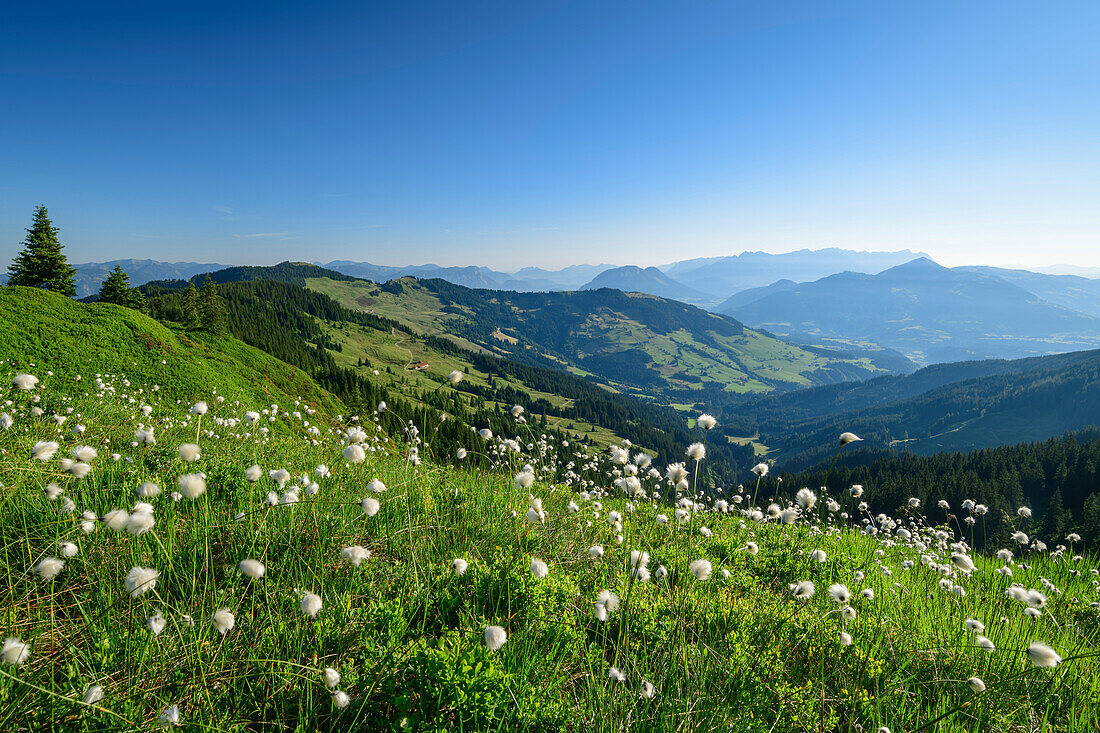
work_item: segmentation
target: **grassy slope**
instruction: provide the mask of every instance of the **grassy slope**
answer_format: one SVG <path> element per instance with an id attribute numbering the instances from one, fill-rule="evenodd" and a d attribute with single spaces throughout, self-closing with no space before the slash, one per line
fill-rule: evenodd
<path id="1" fill-rule="evenodd" d="M 10 287 L 0 289 L 0 349 L 5 365 L 29 371 L 48 363 L 60 378 L 81 374 L 86 380 L 98 374 L 126 374 L 133 380 L 159 385 L 164 395 L 189 401 L 210 395 L 212 386 L 228 399 L 285 402 L 299 397 L 313 407 L 334 413 L 341 408 L 338 400 L 315 384 L 305 373 L 235 339 L 217 337 L 201 332 L 174 331 L 136 311 L 111 304 L 83 304 L 38 289 Z"/>
<path id="2" fill-rule="evenodd" d="M 1009 580 L 991 572 L 998 563 L 978 558 L 978 573 L 954 578 L 967 595 L 944 593 L 939 572 L 901 566 L 922 550 L 844 529 L 821 534 L 811 523 L 743 525 L 736 514 L 702 513 L 682 531 L 654 520 L 669 508 L 602 497 L 602 509 L 559 486 L 538 483 L 529 490 L 545 500 L 546 523 L 525 522 L 528 489 L 514 488 L 506 465 L 500 476 L 409 464 L 384 452 L 347 468 L 333 436 L 313 446 L 295 427 L 267 438 L 237 430 L 203 441 L 200 462 L 186 465 L 175 458 L 175 445 L 194 436 L 183 405 L 153 400 L 160 444 L 150 449 L 121 449 L 133 462 L 106 459 L 106 444 L 125 446 L 137 416 L 120 380 L 101 396 L 67 395 L 90 429 L 80 440 L 101 448 L 91 476 L 80 480 L 61 475 L 58 464 L 28 460 L 29 447 L 37 438 L 56 434 L 50 421 L 26 415 L 26 394 L 13 394 L 16 423 L 0 435 L 0 529 L 7 575 L 0 633 L 33 642 L 28 664 L 0 667 L 0 730 L 149 728 L 167 705 L 178 704 L 185 729 L 244 731 L 275 725 L 285 730 L 529 730 L 546 731 L 693 730 L 782 731 L 875 729 L 956 731 L 1089 730 L 1097 723 L 1098 633 L 1089 560 L 1077 565 L 1085 577 L 1072 577 L 1067 560 L 1032 554 L 1013 579 L 1033 588 L 1046 576 L 1061 589 L 1034 622 L 1002 594 Z M 100 525 L 87 536 L 78 527 L 79 512 L 132 506 L 135 486 L 148 479 L 170 488 L 180 473 L 205 471 L 210 489 L 197 500 L 154 499 L 157 527 L 137 537 Z M 322 461 L 335 468 L 316 496 L 268 509 L 261 504 L 273 481 L 246 482 L 243 468 L 254 462 L 298 475 Z M 55 581 L 37 581 L 27 570 L 60 541 L 80 546 Z M 824 588 L 836 580 L 875 591 L 873 600 L 855 596 L 856 620 L 843 623 Z M 1044 639 L 1069 660 L 1053 671 L 1030 668 L 1020 650 L 1033 639 Z M 155 591 L 131 600 L 122 579 L 133 564 L 161 570 Z M 632 583 L 625 559 L 631 549 L 647 550 L 649 568 L 669 567 L 670 578 Z M 374 476 L 387 484 L 378 514 L 366 518 L 357 504 Z M 321 678 L 322 667 L 337 668 L 351 705 L 335 708 Z M 606 623 L 595 620 L 592 603 L 605 587 L 624 599 Z M 983 621 L 998 651 L 982 652 L 962 623 L 969 617 Z M 505 626 L 509 639 L 499 652 L 489 652 L 480 641 L 488 624 Z M 363 544 L 374 554 L 358 569 L 339 561 L 342 547 Z M 67 515 L 41 491 L 53 479 L 78 506 Z M 265 578 L 249 582 L 235 566 L 249 556 L 266 564 Z M 236 626 L 222 637 L 209 623 L 215 609 L 232 609 Z M 314 620 L 298 608 L 303 590 L 317 592 L 325 605 Z M 792 599 L 787 584 L 809 578 L 818 588 L 808 603 Z M 90 683 L 105 687 L 105 699 L 93 708 L 74 701 Z M 714 562 L 710 580 L 692 579 L 686 565 L 699 557 Z M 607 511 L 623 511 L 623 545 L 616 545 Z M 147 632 L 145 620 L 160 611 L 168 622 L 159 637 Z M 549 563 L 550 575 L 538 581 L 527 568 L 533 556 Z M 513 456 L 513 466 L 531 460 L 541 473 L 553 457 Z M 970 675 L 982 677 L 989 690 L 976 696 L 965 683 Z M 643 678 L 657 688 L 653 700 L 638 700 Z M 455 556 L 471 563 L 461 578 L 449 568 Z M 43 403 L 63 405 L 65 396 L 47 388 Z M 625 673 L 625 683 L 608 679 L 612 664 Z M 215 405 L 213 418 L 245 410 Z M 837 644 L 843 628 L 855 639 L 851 648 Z M 947 549 L 933 541 L 929 551 L 942 562 Z M 587 553 L 597 543 L 608 551 L 599 561 Z M 810 561 L 812 548 L 826 551 L 826 562 Z M 574 515 L 565 510 L 572 498 L 582 506 Z M 51 361 L 39 365 L 59 371 L 69 366 Z M 759 543 L 759 555 L 746 551 L 746 541 Z"/>
<path id="3" fill-rule="evenodd" d="M 733 393 L 767 392 L 779 385 L 789 387 L 813 385 L 817 372 L 838 368 L 875 373 L 875 368 L 869 359 L 840 359 L 812 352 L 749 329 L 739 336 L 714 336 L 712 345 L 701 342 L 685 329 L 662 333 L 620 314 L 606 311 L 592 314 L 576 329 L 577 345 L 546 345 L 537 349 L 539 357 L 558 361 L 575 373 L 588 374 L 576 357 L 596 352 L 614 355 L 634 348 L 643 351 L 653 361 L 652 369 L 659 377 L 658 388 L 697 390 L 709 385 Z M 393 294 L 372 283 L 357 281 L 336 281 L 326 278 L 307 278 L 307 287 L 327 294 L 348 307 L 372 312 L 408 324 L 419 332 L 451 337 L 464 346 L 485 349 L 506 357 L 524 358 L 523 347 L 516 347 L 507 337 L 521 334 L 509 333 L 516 324 L 500 324 L 504 335 L 476 340 L 457 338 L 449 333 L 464 317 L 457 313 L 443 313 L 443 301 L 425 285 L 409 279 L 403 293 Z M 618 389 L 638 390 L 605 376 L 600 380 Z"/>

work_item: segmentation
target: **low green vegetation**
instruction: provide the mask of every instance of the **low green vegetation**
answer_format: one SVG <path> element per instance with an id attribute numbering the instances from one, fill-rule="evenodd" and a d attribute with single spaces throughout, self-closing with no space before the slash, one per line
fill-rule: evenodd
<path id="1" fill-rule="evenodd" d="M 279 405 L 253 391 L 230 354 L 229 340 L 193 347 L 227 351 L 223 361 L 205 360 L 207 382 L 166 379 L 160 391 L 139 380 L 159 363 L 128 350 L 114 362 L 82 363 L 74 348 L 3 367 L 6 394 L 0 439 L 0 521 L 7 602 L 0 611 L 0 730 L 142 730 L 159 726 L 193 730 L 524 730 L 537 731 L 702 730 L 1081 731 L 1095 729 L 1100 685 L 1097 559 L 1075 554 L 1080 537 L 1051 538 L 1049 547 L 1017 543 L 996 559 L 970 550 L 984 515 L 973 502 L 954 511 L 975 523 L 939 522 L 928 498 L 875 514 L 833 474 L 820 478 L 832 490 L 812 492 L 745 471 L 743 488 L 720 488 L 707 479 L 706 432 L 696 426 L 689 465 L 650 467 L 642 450 L 617 446 L 597 456 L 533 433 L 523 444 L 486 433 L 457 466 L 425 460 L 451 451 L 433 430 L 382 428 L 384 413 L 339 418 L 288 393 Z M 164 356 L 166 376 L 195 370 L 189 349 Z"/>

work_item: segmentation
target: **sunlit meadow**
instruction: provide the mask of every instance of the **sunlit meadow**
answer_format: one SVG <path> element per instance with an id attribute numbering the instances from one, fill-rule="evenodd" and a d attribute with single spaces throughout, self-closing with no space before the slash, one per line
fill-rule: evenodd
<path id="1" fill-rule="evenodd" d="M 375 415 L 337 415 L 305 402 L 255 404 L 215 386 L 181 400 L 125 374 L 51 374 L 47 365 L 5 366 L 0 424 L 0 514 L 5 574 L 0 612 L 0 730 L 394 730 L 1087 731 L 1097 727 L 1100 687 L 1097 559 L 1074 550 L 1074 536 L 1040 542 L 1026 535 L 1027 507 L 1021 508 L 1017 544 L 987 558 L 972 552 L 967 541 L 984 516 L 980 503 L 951 508 L 951 525 L 929 526 L 916 499 L 887 516 L 867 513 L 859 487 L 785 487 L 761 464 L 738 487 L 706 485 L 707 415 L 696 420 L 699 443 L 685 447 L 684 463 L 656 467 L 644 450 L 626 444 L 594 456 L 522 426 L 519 442 L 480 432 L 492 472 L 464 470 L 453 448 L 435 443 L 432 425 L 409 425 L 402 434 L 386 434 Z"/>

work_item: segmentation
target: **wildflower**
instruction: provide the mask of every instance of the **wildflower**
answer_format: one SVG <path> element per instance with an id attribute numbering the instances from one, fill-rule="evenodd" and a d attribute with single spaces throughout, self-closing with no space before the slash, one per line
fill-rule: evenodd
<path id="1" fill-rule="evenodd" d="M 21 641 L 18 637 L 7 637 L 0 652 L 0 660 L 3 663 L 18 666 L 24 664 L 30 655 L 30 643 Z"/>
<path id="2" fill-rule="evenodd" d="M 639 697 L 643 699 L 652 699 L 656 693 L 656 688 L 649 682 L 643 679 L 640 684 Z"/>
<path id="3" fill-rule="evenodd" d="M 712 570 L 712 566 L 711 562 L 705 559 L 697 559 L 690 564 L 690 570 L 692 574 L 697 580 L 704 581 L 710 577 Z"/>
<path id="4" fill-rule="evenodd" d="M 840 604 L 847 604 L 851 597 L 851 594 L 846 585 L 839 583 L 834 583 L 828 587 L 827 591 L 830 597 L 836 602 Z"/>
<path id="5" fill-rule="evenodd" d="M 262 476 L 262 469 L 258 464 L 254 464 L 245 470 L 245 477 L 247 481 L 254 483 L 258 481 Z"/>
<path id="6" fill-rule="evenodd" d="M 263 563 L 254 559 L 246 558 L 238 563 L 238 568 L 242 574 L 252 579 L 258 579 L 264 576 L 266 569 Z"/>
<path id="7" fill-rule="evenodd" d="M 134 599 L 155 588 L 156 582 L 160 574 L 156 569 L 135 566 L 128 573 L 125 580 L 125 588 Z"/>
<path id="8" fill-rule="evenodd" d="M 32 448 L 32 457 L 43 462 L 50 460 L 59 448 L 59 444 L 52 441 L 38 441 Z"/>
<path id="9" fill-rule="evenodd" d="M 185 497 L 191 499 L 196 499 L 204 493 L 206 489 L 206 483 L 204 478 L 200 473 L 182 474 L 178 480 L 178 485 L 180 493 Z"/>
<path id="10" fill-rule="evenodd" d="M 165 627 L 167 622 L 159 609 L 153 616 L 147 619 L 146 624 L 148 629 L 152 632 L 154 636 L 159 636 Z"/>
<path id="11" fill-rule="evenodd" d="M 975 571 L 976 567 L 970 557 L 961 553 L 956 553 L 951 555 L 951 561 L 958 569 L 968 574 Z"/>
<path id="12" fill-rule="evenodd" d="M 139 503 L 133 512 L 127 518 L 125 528 L 128 533 L 135 536 L 140 535 L 151 529 L 155 526 L 155 520 L 151 506 L 144 503 Z"/>
<path id="13" fill-rule="evenodd" d="M 201 454 L 199 446 L 193 443 L 184 443 L 179 446 L 178 451 L 178 455 L 181 460 L 187 462 L 193 462 L 201 458 Z"/>
<path id="14" fill-rule="evenodd" d="M 328 667 L 323 670 L 323 678 L 325 683 L 328 688 L 333 689 L 339 684 L 341 677 L 338 671 L 330 667 Z"/>
<path id="15" fill-rule="evenodd" d="M 546 563 L 536 558 L 533 558 L 530 565 L 530 570 L 533 576 L 537 579 L 541 579 L 547 576 L 549 571 Z"/>
<path id="16" fill-rule="evenodd" d="M 354 464 L 362 463 L 365 459 L 365 452 L 361 445 L 353 444 L 346 447 L 343 451 L 343 455 L 345 459 Z"/>
<path id="17" fill-rule="evenodd" d="M 12 388 L 24 391 L 32 390 L 39 382 L 38 378 L 32 375 L 24 373 L 18 373 L 12 380 Z"/>
<path id="18" fill-rule="evenodd" d="M 102 686 L 98 685 L 91 685 L 85 692 L 82 698 L 83 703 L 87 705 L 94 705 L 102 700 L 104 696 L 104 690 Z"/>
<path id="19" fill-rule="evenodd" d="M 367 497 L 360 502 L 361 508 L 364 514 L 369 517 L 377 514 L 380 508 L 380 502 L 376 499 L 372 497 Z"/>
<path id="20" fill-rule="evenodd" d="M 789 585 L 789 588 L 796 599 L 802 600 L 806 600 L 813 596 L 816 589 L 814 583 L 808 580 Z"/>
<path id="21" fill-rule="evenodd" d="M 807 488 L 801 488 L 796 494 L 795 498 L 798 505 L 804 510 L 808 511 L 813 508 L 817 501 L 817 496 L 813 491 Z"/>
<path id="22" fill-rule="evenodd" d="M 320 596 L 311 592 L 306 592 L 303 597 L 301 603 L 301 610 L 311 617 L 315 618 L 317 614 L 322 608 L 322 600 Z"/>
<path id="23" fill-rule="evenodd" d="M 170 726 L 178 726 L 180 722 L 180 712 L 178 704 L 173 704 L 162 711 L 158 718 L 158 722 L 161 726 L 166 728 Z"/>
<path id="24" fill-rule="evenodd" d="M 827 555 L 825 551 L 820 549 L 816 549 L 810 553 L 810 559 L 815 562 L 824 563 L 827 559 Z"/>
<path id="25" fill-rule="evenodd" d="M 625 674 L 621 672 L 618 668 L 613 666 L 609 670 L 609 677 L 611 681 L 616 682 L 624 682 L 626 678 Z"/>
<path id="26" fill-rule="evenodd" d="M 976 677 L 972 677 L 968 679 L 968 683 L 974 693 L 979 693 L 983 692 L 986 688 L 985 684 L 980 678 Z"/>
<path id="27" fill-rule="evenodd" d="M 486 646 L 490 651 L 497 651 L 503 646 L 507 639 L 507 635 L 504 629 L 500 626 L 493 625 L 486 628 L 483 635 L 483 639 Z"/>
<path id="28" fill-rule="evenodd" d="M 335 690 L 331 697 L 333 705 L 340 709 L 346 708 L 350 703 L 350 698 L 346 693 L 340 690 Z"/>
<path id="29" fill-rule="evenodd" d="M 705 445 L 701 443 L 693 443 L 687 447 L 686 451 L 685 451 L 689 458 L 698 462 L 704 459 L 706 452 Z"/>
<path id="30" fill-rule="evenodd" d="M 362 562 L 370 557 L 370 551 L 358 545 L 354 545 L 343 549 L 340 554 L 341 559 L 351 563 L 357 568 Z"/>
<path id="31" fill-rule="evenodd" d="M 461 576 L 464 575 L 468 567 L 468 562 L 463 559 L 457 558 L 452 561 L 451 566 L 452 569 L 457 576 Z"/>
<path id="32" fill-rule="evenodd" d="M 840 435 L 839 440 L 841 445 L 845 445 L 852 442 L 857 442 L 863 440 L 851 432 L 844 432 Z"/>
<path id="33" fill-rule="evenodd" d="M 1027 649 L 1027 654 L 1034 666 L 1042 668 L 1052 668 L 1058 665 L 1063 659 L 1056 653 L 1054 649 L 1042 642 L 1032 642 Z"/>
<path id="34" fill-rule="evenodd" d="M 234 628 L 235 624 L 235 618 L 233 613 L 227 608 L 223 608 L 216 611 L 212 616 L 211 623 L 219 634 L 223 635 Z"/>
<path id="35" fill-rule="evenodd" d="M 54 557 L 47 556 L 41 560 L 32 567 L 31 571 L 42 579 L 47 581 L 55 578 L 60 572 L 64 565 L 64 560 Z"/>

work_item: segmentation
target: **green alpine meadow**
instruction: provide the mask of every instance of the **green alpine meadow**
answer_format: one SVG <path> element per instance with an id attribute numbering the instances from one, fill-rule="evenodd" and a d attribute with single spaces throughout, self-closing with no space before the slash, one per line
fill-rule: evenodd
<path id="1" fill-rule="evenodd" d="M 0 451 L 0 515 L 5 573 L 0 681 L 0 726 L 5 730 L 396 730 L 597 731 L 646 730 L 1083 731 L 1095 728 L 1100 687 L 1099 563 L 1075 535 L 1032 543 L 1030 509 L 1019 507 L 1014 543 L 985 554 L 973 550 L 989 508 L 973 499 L 937 508 L 915 498 L 877 513 L 868 507 L 861 488 L 826 477 L 815 487 L 787 486 L 760 464 L 732 485 L 712 485 L 706 456 L 715 418 L 699 414 L 679 460 L 659 466 L 645 448 L 622 440 L 600 451 L 541 432 L 515 404 L 507 429 L 463 426 L 477 441 L 462 449 L 439 439 L 439 421 L 393 420 L 386 404 L 352 412 L 303 373 L 228 336 L 158 323 L 130 308 L 109 304 L 83 305 L 44 290 L 10 287 L 0 291 L 5 326 Z M 838 456 L 859 443 L 847 432 L 831 447 Z M 462 383 L 440 382 L 441 394 Z"/>

